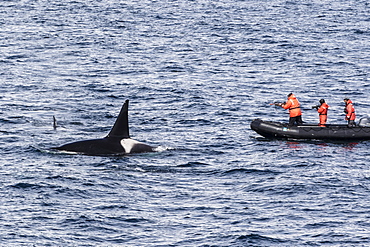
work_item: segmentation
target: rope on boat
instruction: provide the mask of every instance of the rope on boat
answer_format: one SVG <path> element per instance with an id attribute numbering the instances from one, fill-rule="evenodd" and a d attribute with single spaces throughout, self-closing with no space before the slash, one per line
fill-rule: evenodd
<path id="1" fill-rule="evenodd" d="M 317 128 L 309 127 L 307 128 L 301 128 L 301 130 L 303 130 L 307 132 L 310 132 L 312 130 L 316 131 L 320 131 L 325 128 Z"/>
<path id="2" fill-rule="evenodd" d="M 343 128 L 338 128 L 322 127 L 314 127 L 316 128 L 311 127 L 307 127 L 305 128 L 301 128 L 301 130 L 308 132 L 312 131 L 312 130 L 317 132 L 328 129 L 328 128 L 333 131 L 336 131 L 341 129 Z M 358 128 L 347 128 L 351 130 L 357 133 L 361 132 L 370 133 L 370 128 L 365 127 L 362 127 Z"/>

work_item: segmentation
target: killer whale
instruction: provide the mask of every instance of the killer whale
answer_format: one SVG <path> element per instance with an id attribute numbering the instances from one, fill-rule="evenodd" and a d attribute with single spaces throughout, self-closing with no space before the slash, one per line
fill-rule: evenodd
<path id="1" fill-rule="evenodd" d="M 129 130 L 128 117 L 128 110 L 129 100 L 126 100 L 122 107 L 118 116 L 112 128 L 107 136 L 103 138 L 99 139 L 85 140 L 69 143 L 52 149 L 63 151 L 76 153 L 90 155 L 123 155 L 135 153 L 154 152 L 154 148 L 146 144 L 137 141 L 130 138 Z"/>

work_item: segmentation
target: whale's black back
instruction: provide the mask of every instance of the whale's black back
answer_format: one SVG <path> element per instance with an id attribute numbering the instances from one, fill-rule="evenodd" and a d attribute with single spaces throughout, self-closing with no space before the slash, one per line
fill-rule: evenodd
<path id="1" fill-rule="evenodd" d="M 63 145 L 54 149 L 73 152 L 86 154 L 89 155 L 116 155 L 125 154 L 125 150 L 124 149 L 120 143 L 120 139 L 112 137 L 108 138 L 107 136 L 107 138 L 88 140 L 75 142 Z"/>

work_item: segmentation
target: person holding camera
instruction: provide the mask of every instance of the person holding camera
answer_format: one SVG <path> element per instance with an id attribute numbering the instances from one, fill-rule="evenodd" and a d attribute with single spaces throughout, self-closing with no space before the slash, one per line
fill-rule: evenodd
<path id="1" fill-rule="evenodd" d="M 327 117 L 328 110 L 329 106 L 325 101 L 324 99 L 320 99 L 319 104 L 320 102 L 320 105 L 314 106 L 313 105 L 312 109 L 316 109 L 319 114 L 319 126 L 322 127 L 326 127 Z"/>

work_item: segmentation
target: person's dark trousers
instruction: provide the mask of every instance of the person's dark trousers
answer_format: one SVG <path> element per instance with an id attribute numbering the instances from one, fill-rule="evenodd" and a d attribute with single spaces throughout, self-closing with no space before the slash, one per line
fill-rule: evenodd
<path id="1" fill-rule="evenodd" d="M 348 120 L 348 127 L 355 127 L 356 125 L 354 120 Z"/>
<path id="2" fill-rule="evenodd" d="M 303 123 L 301 114 L 300 116 L 292 117 L 290 117 L 289 122 L 289 126 L 294 126 L 295 124 L 298 125 L 302 125 Z"/>

